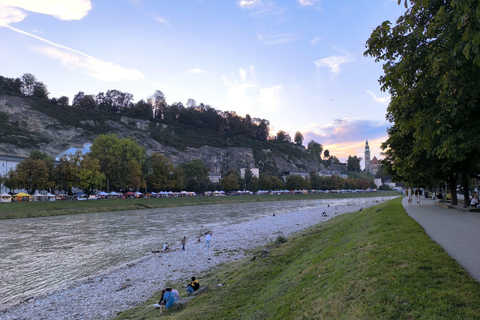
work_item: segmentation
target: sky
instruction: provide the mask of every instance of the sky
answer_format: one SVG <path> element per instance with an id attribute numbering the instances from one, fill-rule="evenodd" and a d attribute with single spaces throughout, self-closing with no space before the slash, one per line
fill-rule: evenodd
<path id="1" fill-rule="evenodd" d="M 382 65 L 364 56 L 365 44 L 373 30 L 385 20 L 395 21 L 406 9 L 395 0 L 20 0 L 0 0 L 0 75 L 14 79 L 30 72 L 47 87 L 51 97 L 67 96 L 71 100 L 80 91 L 94 95 L 114 89 L 133 94 L 135 102 L 150 97 L 158 89 L 166 95 L 167 103 L 180 102 L 185 104 L 189 98 L 222 111 L 235 111 L 238 115 L 269 120 L 272 136 L 282 129 L 293 137 L 298 130 L 304 135 L 304 146 L 313 139 L 344 162 L 350 156 L 364 157 L 365 139 L 369 141 L 371 157 L 381 158 L 380 144 L 387 139 L 386 129 L 391 125 L 384 119 L 390 98 L 388 92 L 381 92 L 378 80 L 382 74 Z"/>

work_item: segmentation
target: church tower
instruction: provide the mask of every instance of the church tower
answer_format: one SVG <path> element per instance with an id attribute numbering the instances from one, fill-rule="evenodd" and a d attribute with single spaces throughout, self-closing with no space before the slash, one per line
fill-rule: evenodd
<path id="1" fill-rule="evenodd" d="M 366 141 L 365 150 L 365 172 L 370 173 L 370 151 L 368 142 L 368 138 Z"/>

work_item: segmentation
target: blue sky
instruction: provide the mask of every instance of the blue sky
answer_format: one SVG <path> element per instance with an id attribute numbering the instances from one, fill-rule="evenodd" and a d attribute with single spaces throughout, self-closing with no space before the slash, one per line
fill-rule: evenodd
<path id="1" fill-rule="evenodd" d="M 185 104 L 190 98 L 218 109 L 234 111 L 243 116 L 247 115 L 270 120 L 272 135 L 283 129 L 293 137 L 297 130 L 303 133 L 306 145 L 311 139 L 318 142 L 343 161 L 350 155 L 363 156 L 365 141 L 368 137 L 372 155 L 380 156 L 380 141 L 385 141 L 388 124 L 384 118 L 390 95 L 380 91 L 378 81 L 383 68 L 371 58 L 363 56 L 366 41 L 375 27 L 386 20 L 395 21 L 406 9 L 395 0 L 133 0 L 0 0 L 0 69 L 0 76 L 19 77 L 30 72 L 47 85 L 51 97 L 72 96 L 81 91 L 91 95 L 115 89 L 133 94 L 135 101 L 146 99 L 159 89 L 164 93 L 168 103 L 179 102 Z"/>

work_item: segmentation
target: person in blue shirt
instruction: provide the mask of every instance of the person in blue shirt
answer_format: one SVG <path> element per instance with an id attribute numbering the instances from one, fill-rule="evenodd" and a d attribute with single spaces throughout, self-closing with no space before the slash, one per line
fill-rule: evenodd
<path id="1" fill-rule="evenodd" d="M 165 302 L 165 308 L 168 309 L 173 306 L 174 302 L 175 302 L 175 298 L 171 288 L 166 288 L 165 291 L 165 295 L 164 293 L 163 299 Z"/>

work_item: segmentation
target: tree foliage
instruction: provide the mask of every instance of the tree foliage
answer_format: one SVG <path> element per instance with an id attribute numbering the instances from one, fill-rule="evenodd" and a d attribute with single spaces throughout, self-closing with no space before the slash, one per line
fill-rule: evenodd
<path id="1" fill-rule="evenodd" d="M 301 132 L 299 131 L 298 130 L 295 134 L 294 139 L 295 144 L 301 146 L 303 142 L 304 138 Z"/>
<path id="2" fill-rule="evenodd" d="M 323 150 L 323 146 L 319 143 L 313 140 L 311 140 L 308 144 L 308 149 L 310 152 L 314 157 L 316 159 L 319 161 L 321 161 L 321 155 Z"/>
<path id="3" fill-rule="evenodd" d="M 99 135 L 94 141 L 90 149 L 90 156 L 99 160 L 101 170 L 105 175 L 108 185 L 115 190 L 126 189 L 132 181 L 131 171 L 132 165 L 131 161 L 135 162 L 138 167 L 142 166 L 145 156 L 145 149 L 142 147 L 131 137 L 119 139 L 115 133 L 110 135 Z"/>
<path id="4" fill-rule="evenodd" d="M 360 157 L 348 155 L 347 166 L 347 170 L 350 171 L 354 171 L 359 172 L 361 171 L 360 162 L 363 159 Z"/>
<path id="5" fill-rule="evenodd" d="M 388 130 L 389 138 L 382 145 L 385 155 L 384 163 L 386 172 L 398 180 L 427 184 L 436 179 L 441 178 L 447 180 L 452 187 L 453 202 L 456 203 L 456 181 L 461 176 L 475 175 L 479 171 L 480 149 L 478 120 L 480 115 L 478 104 L 480 93 L 478 41 L 479 19 L 478 2 L 461 1 L 424 1 L 412 2 L 412 6 L 399 18 L 394 26 L 387 20 L 376 28 L 367 42 L 367 50 L 365 54 L 375 57 L 376 61 L 383 62 L 384 74 L 379 80 L 383 90 L 389 92 L 392 97 L 387 113 L 387 119 L 394 125 Z"/>

